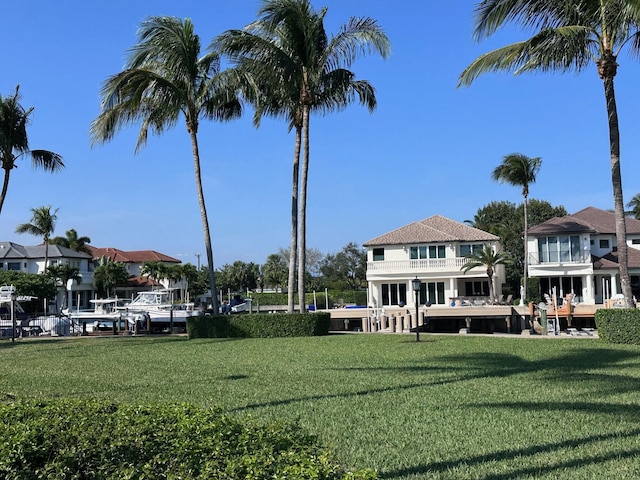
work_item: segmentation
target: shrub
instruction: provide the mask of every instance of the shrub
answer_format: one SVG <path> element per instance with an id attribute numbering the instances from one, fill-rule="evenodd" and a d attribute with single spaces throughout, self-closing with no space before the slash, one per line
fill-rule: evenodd
<path id="1" fill-rule="evenodd" d="M 295 314 L 253 314 L 205 316 L 191 317 L 187 319 L 187 330 L 189 338 L 262 338 L 285 337 L 316 336 L 328 334 L 330 325 L 330 314 L 323 312 L 316 313 Z"/>
<path id="2" fill-rule="evenodd" d="M 622 309 L 616 308 L 614 309 L 597 309 L 595 315 L 595 320 L 599 337 L 608 343 L 614 343 L 640 345 L 640 309 Z"/>
<path id="3" fill-rule="evenodd" d="M 241 421 L 212 408 L 205 409 L 185 404 L 131 405 L 74 399 L 0 404 L 0 478 L 11 480 L 23 479 L 66 478 L 103 480 L 140 478 L 151 479 L 179 478 L 184 479 L 292 478 L 301 479 L 375 479 L 373 471 L 345 472 L 329 460 L 327 451 L 315 445 L 315 438 L 303 433 L 298 426 L 278 424 L 260 425 Z"/>

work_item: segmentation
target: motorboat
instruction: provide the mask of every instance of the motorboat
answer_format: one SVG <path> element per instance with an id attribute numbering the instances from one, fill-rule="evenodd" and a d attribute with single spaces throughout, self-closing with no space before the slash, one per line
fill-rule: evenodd
<path id="1" fill-rule="evenodd" d="M 114 325 L 118 331 L 122 330 L 129 331 L 133 330 L 134 324 L 134 319 L 125 317 L 122 311 L 117 309 L 118 305 L 123 301 L 117 298 L 110 298 L 106 299 L 93 299 L 89 301 L 93 305 L 93 309 L 77 310 L 63 310 L 63 314 L 71 321 L 71 327 L 74 332 L 79 331 L 83 333 L 91 333 L 103 331 L 113 331 Z"/>
<path id="2" fill-rule="evenodd" d="M 118 309 L 125 312 L 126 317 L 131 319 L 136 326 L 136 330 L 166 331 L 171 328 L 182 330 L 186 330 L 186 318 L 200 314 L 194 307 L 194 303 L 173 303 L 173 289 L 161 289 L 157 290 L 138 292 L 137 296 L 130 302 L 123 306 L 119 306 Z M 140 314 L 146 317 L 140 319 Z"/>

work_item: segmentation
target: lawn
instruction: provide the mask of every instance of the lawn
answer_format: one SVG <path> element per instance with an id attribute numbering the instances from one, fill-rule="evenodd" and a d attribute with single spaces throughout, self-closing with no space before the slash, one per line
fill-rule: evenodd
<path id="1" fill-rule="evenodd" d="M 335 452 L 334 458 L 345 466 L 376 468 L 383 479 L 441 478 L 455 479 L 558 478 L 640 478 L 640 348 L 608 345 L 596 339 L 557 339 L 426 335 L 416 344 L 414 336 L 361 334 L 289 339 L 187 340 L 183 337 L 125 338 L 31 339 L 0 343 L 0 395 L 4 397 L 86 397 L 127 402 L 189 402 L 202 405 L 219 405 L 236 415 L 297 422 Z"/>

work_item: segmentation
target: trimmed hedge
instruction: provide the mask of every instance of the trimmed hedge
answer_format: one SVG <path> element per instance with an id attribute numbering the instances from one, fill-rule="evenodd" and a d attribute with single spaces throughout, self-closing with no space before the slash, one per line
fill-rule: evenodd
<path id="1" fill-rule="evenodd" d="M 187 318 L 187 330 L 189 338 L 263 338 L 313 336 L 328 335 L 330 326 L 330 314 L 325 312 L 316 313 L 294 314 L 264 314 L 214 315 L 195 316 Z"/>
<path id="2" fill-rule="evenodd" d="M 595 320 L 599 338 L 610 343 L 640 345 L 640 309 L 622 309 L 616 308 L 614 309 L 597 309 L 595 315 Z"/>
<path id="3" fill-rule="evenodd" d="M 315 445 L 315 438 L 303 433 L 298 426 L 277 424 L 261 425 L 242 422 L 213 408 L 201 408 L 185 404 L 130 405 L 75 399 L 21 402 L 0 405 L 0 478 L 8 480 L 65 478 L 101 480 L 114 479 L 238 479 L 242 478 L 263 479 L 269 478 L 314 479 L 374 479 L 378 477 L 372 470 L 346 472 L 329 460 L 327 452 Z"/>

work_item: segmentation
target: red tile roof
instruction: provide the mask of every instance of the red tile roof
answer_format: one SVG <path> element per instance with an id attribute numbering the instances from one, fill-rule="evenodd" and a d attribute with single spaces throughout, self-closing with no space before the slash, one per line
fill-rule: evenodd
<path id="1" fill-rule="evenodd" d="M 104 248 L 99 248 L 91 246 L 87 246 L 91 249 L 94 260 L 103 257 L 109 258 L 113 261 L 127 263 L 141 263 L 151 261 L 156 261 L 168 263 L 181 263 L 181 261 L 167 255 L 151 250 L 128 251 L 124 251 L 110 247 Z"/>

